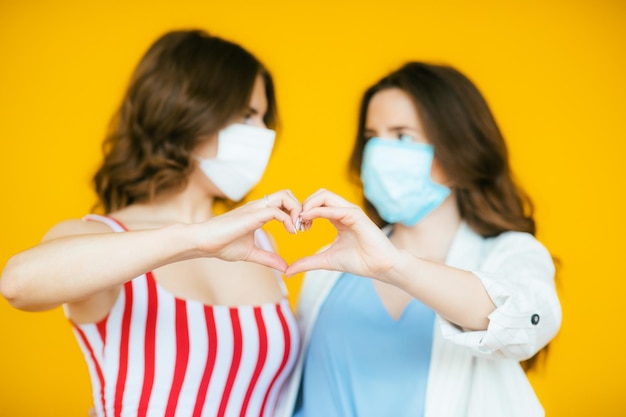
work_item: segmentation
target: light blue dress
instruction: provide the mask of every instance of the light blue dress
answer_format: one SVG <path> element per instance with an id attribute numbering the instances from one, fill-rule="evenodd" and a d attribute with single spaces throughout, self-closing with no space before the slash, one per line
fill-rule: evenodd
<path id="1" fill-rule="evenodd" d="M 430 361 L 435 313 L 414 298 L 407 306 L 398 320 L 392 318 L 380 299 L 371 279 L 343 273 L 322 307 L 311 336 L 311 341 L 305 356 L 304 371 L 299 400 L 294 417 L 379 417 L 383 416 L 406 417 L 423 417 L 426 386 Z"/>

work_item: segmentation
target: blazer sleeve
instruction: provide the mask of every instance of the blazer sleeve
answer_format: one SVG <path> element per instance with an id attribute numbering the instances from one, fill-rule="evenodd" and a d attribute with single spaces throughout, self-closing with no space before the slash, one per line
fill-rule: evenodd
<path id="1" fill-rule="evenodd" d="M 441 330 L 445 339 L 468 348 L 477 356 L 497 358 L 510 358 L 520 361 L 530 358 L 555 337 L 561 325 L 562 313 L 555 285 L 555 267 L 551 256 L 544 246 L 530 234 L 517 232 L 507 232 L 495 238 L 489 239 L 486 246 L 487 253 L 480 267 L 472 272 L 480 279 L 497 308 L 489 315 L 488 329 L 481 331 L 467 331 L 443 319 Z"/>

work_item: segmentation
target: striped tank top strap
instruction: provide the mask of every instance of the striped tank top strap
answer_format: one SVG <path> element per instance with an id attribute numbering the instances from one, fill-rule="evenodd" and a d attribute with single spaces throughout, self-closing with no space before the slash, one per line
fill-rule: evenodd
<path id="1" fill-rule="evenodd" d="M 110 217 L 96 214 L 88 214 L 81 219 L 84 221 L 96 221 L 107 225 L 115 232 L 123 232 L 127 230 L 121 223 L 114 219 Z"/>
<path id="2" fill-rule="evenodd" d="M 269 235 L 265 231 L 261 229 L 257 229 L 255 232 L 255 241 L 258 247 L 264 250 L 271 252 L 275 252 L 275 249 L 270 239 Z M 286 286 L 283 280 L 282 275 L 279 271 L 273 270 L 277 279 L 277 281 L 282 292 L 283 296 L 287 297 L 288 293 Z"/>
<path id="3" fill-rule="evenodd" d="M 135 415 L 139 417 L 145 416 L 148 410 L 153 387 L 155 382 L 157 318 L 160 301 L 156 284 L 151 271 L 142 275 L 123 284 L 122 291 L 124 303 L 120 304 L 114 314 L 110 314 L 106 320 L 114 320 L 114 327 L 117 334 L 115 341 L 118 347 L 116 351 L 117 373 L 109 376 L 109 383 L 114 387 L 108 398 L 110 403 L 109 410 L 113 412 L 106 417 L 118 417 L 125 414 L 124 409 L 126 403 L 137 404 L 138 409 Z M 122 223 L 111 217 L 94 214 L 90 214 L 83 217 L 83 221 L 96 221 L 107 225 L 115 232 L 124 232 L 128 230 Z"/>

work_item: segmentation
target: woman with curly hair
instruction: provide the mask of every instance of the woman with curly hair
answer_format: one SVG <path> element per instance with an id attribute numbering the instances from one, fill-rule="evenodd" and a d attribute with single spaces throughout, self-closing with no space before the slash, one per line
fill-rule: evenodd
<path id="1" fill-rule="evenodd" d="M 286 271 L 287 264 L 274 251 L 271 239 L 260 229 L 267 221 L 278 220 L 293 234 L 301 206 L 289 191 L 280 191 L 221 215 L 214 214 L 215 199 L 241 200 L 261 178 L 272 152 L 275 136 L 276 108 L 272 78 L 262 64 L 241 46 L 198 30 L 173 31 L 160 37 L 140 60 L 104 145 L 104 161 L 94 177 L 95 187 L 104 214 L 90 214 L 81 219 L 65 221 L 51 228 L 40 245 L 14 256 L 4 269 L 0 289 L 14 307 L 29 311 L 47 310 L 63 304 L 87 363 L 91 377 L 96 416 L 206 416 L 273 415 L 277 396 L 295 361 L 299 344 L 298 332 L 279 271 Z"/>

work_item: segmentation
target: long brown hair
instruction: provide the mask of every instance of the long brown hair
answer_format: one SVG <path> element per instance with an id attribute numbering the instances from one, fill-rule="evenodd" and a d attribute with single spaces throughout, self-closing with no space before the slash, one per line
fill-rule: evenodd
<path id="1" fill-rule="evenodd" d="M 521 231 L 535 234 L 535 226 L 532 201 L 513 180 L 508 160 L 508 153 L 503 137 L 485 100 L 476 87 L 467 77 L 451 67 L 411 61 L 382 79 L 366 91 L 361 103 L 357 139 L 351 158 L 351 171 L 357 178 L 360 173 L 363 150 L 366 142 L 365 125 L 369 102 L 376 93 L 384 89 L 397 88 L 407 93 L 415 103 L 427 137 L 434 147 L 435 156 L 452 184 L 461 216 L 476 232 L 484 236 L 494 236 L 509 230 Z M 366 201 L 365 205 L 369 215 L 381 226 L 385 224 L 370 203 Z"/>
<path id="2" fill-rule="evenodd" d="M 536 235 L 532 200 L 514 181 L 509 163 L 507 148 L 502 134 L 484 98 L 477 88 L 468 78 L 452 67 L 418 62 L 410 62 L 380 80 L 366 91 L 361 102 L 356 143 L 351 156 L 350 169 L 353 178 L 359 180 L 363 150 L 368 138 L 365 134 L 367 112 L 370 101 L 375 94 L 385 89 L 398 88 L 409 95 L 416 106 L 427 137 L 434 147 L 435 155 L 455 191 L 457 205 L 461 216 L 471 228 L 484 237 L 495 236 L 507 231 L 519 231 Z M 369 216 L 381 227 L 387 223 L 379 216 L 372 204 L 364 199 L 364 206 Z M 538 354 L 521 363 L 525 370 L 532 369 L 539 358 L 546 358 L 547 345 Z"/>
<path id="3" fill-rule="evenodd" d="M 103 144 L 104 160 L 94 177 L 94 185 L 101 205 L 107 214 L 136 202 L 149 201 L 159 193 L 184 188 L 193 166 L 191 153 L 206 136 L 214 134 L 244 112 L 247 108 L 256 77 L 260 75 L 264 78 L 268 107 L 264 120 L 267 127 L 273 127 L 278 119 L 272 78 L 260 61 L 239 45 L 211 35 L 201 30 L 182 30 L 165 33 L 149 48 L 136 67 L 121 105 L 112 120 L 109 132 Z"/>

